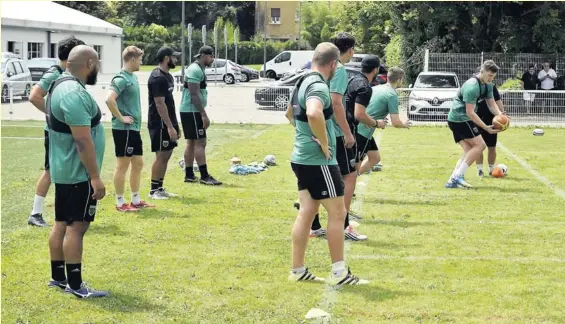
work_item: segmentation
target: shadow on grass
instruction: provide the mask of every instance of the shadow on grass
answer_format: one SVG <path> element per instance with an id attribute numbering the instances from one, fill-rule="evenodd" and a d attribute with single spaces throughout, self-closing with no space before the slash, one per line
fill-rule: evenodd
<path id="1" fill-rule="evenodd" d="M 416 245 L 399 245 L 394 243 L 383 241 L 377 241 L 369 239 L 364 241 L 356 242 L 354 243 L 356 244 L 368 247 L 377 248 L 390 249 L 397 250 L 409 248 L 418 246 Z"/>
<path id="2" fill-rule="evenodd" d="M 517 187 L 507 188 L 495 186 L 479 186 L 481 187 L 476 187 L 476 190 L 481 191 L 495 191 L 503 193 L 541 193 L 541 191 L 539 190 L 522 187 Z"/>
<path id="3" fill-rule="evenodd" d="M 344 286 L 338 289 L 341 293 L 358 295 L 362 295 L 366 300 L 370 301 L 379 302 L 393 299 L 404 296 L 413 295 L 405 292 L 399 292 L 386 289 L 376 286 L 374 286 L 378 284 L 375 280 L 368 285 L 350 286 Z"/>
<path id="4" fill-rule="evenodd" d="M 435 225 L 431 222 L 411 222 L 399 220 L 391 220 L 369 219 L 365 219 L 361 222 L 368 224 L 373 224 L 391 226 L 399 227 L 403 228 L 407 228 L 419 226 L 428 226 Z"/>
<path id="5" fill-rule="evenodd" d="M 150 312 L 156 314 L 162 312 L 164 309 L 163 305 L 153 304 L 149 300 L 142 298 L 138 295 L 128 295 L 118 292 L 110 291 L 110 296 L 107 298 L 95 298 L 82 300 L 96 306 L 112 312 L 126 313 L 143 312 Z"/>
<path id="6" fill-rule="evenodd" d="M 447 205 L 447 202 L 441 201 L 412 201 L 406 200 L 386 199 L 376 198 L 375 200 L 369 201 L 365 200 L 365 202 L 377 204 L 385 204 L 403 206 L 407 205 L 420 206 L 442 206 Z"/>

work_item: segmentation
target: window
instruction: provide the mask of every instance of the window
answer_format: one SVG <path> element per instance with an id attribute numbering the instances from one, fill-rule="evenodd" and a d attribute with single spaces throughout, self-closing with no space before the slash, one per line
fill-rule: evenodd
<path id="1" fill-rule="evenodd" d="M 271 8 L 271 24 L 280 24 L 280 8 Z"/>
<path id="2" fill-rule="evenodd" d="M 28 43 L 28 60 L 33 58 L 42 57 L 43 55 L 43 43 Z"/>
<path id="3" fill-rule="evenodd" d="M 102 46 L 100 45 L 93 45 L 94 50 L 98 53 L 99 59 L 100 60 L 102 60 Z"/>
<path id="4" fill-rule="evenodd" d="M 217 60 L 211 65 L 214 66 L 215 64 L 216 68 L 218 68 L 225 67 L 226 63 L 226 61 L 224 60 Z"/>
<path id="5" fill-rule="evenodd" d="M 24 72 L 22 67 L 20 63 L 18 62 L 14 62 L 13 64 L 15 65 L 16 73 L 19 74 L 23 74 Z"/>
<path id="6" fill-rule="evenodd" d="M 9 41 L 8 44 L 8 52 L 14 53 L 15 42 L 13 41 Z"/>
<path id="7" fill-rule="evenodd" d="M 50 53 L 49 57 L 52 58 L 57 58 L 58 56 L 57 48 L 57 44 L 55 43 L 51 43 L 50 46 Z"/>
<path id="8" fill-rule="evenodd" d="M 291 57 L 291 53 L 289 52 L 283 52 L 276 58 L 275 63 L 279 63 L 289 61 Z"/>
<path id="9" fill-rule="evenodd" d="M 7 73 L 12 73 L 12 75 L 15 75 L 15 69 L 13 65 L 13 63 L 10 63 L 6 66 L 8 66 L 7 71 Z"/>
<path id="10" fill-rule="evenodd" d="M 416 81 L 414 87 L 417 88 L 457 88 L 457 83 L 454 76 L 444 75 L 421 75 Z"/>

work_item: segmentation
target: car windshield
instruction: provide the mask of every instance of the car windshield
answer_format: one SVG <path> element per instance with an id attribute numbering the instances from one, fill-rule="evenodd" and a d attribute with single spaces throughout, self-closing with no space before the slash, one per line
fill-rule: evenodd
<path id="1" fill-rule="evenodd" d="M 6 63 L 4 62 L 2 62 L 1 65 L 0 71 L 4 72 L 2 71 L 4 71 L 6 67 Z"/>
<path id="2" fill-rule="evenodd" d="M 457 88 L 457 84 L 456 81 L 455 76 L 449 75 L 422 75 L 418 77 L 418 78 L 413 88 Z"/>
<path id="3" fill-rule="evenodd" d="M 29 68 L 30 67 L 48 68 L 50 67 L 57 64 L 57 60 L 45 59 L 32 59 L 27 62 Z"/>
<path id="4" fill-rule="evenodd" d="M 362 62 L 363 57 L 358 57 L 355 56 L 351 57 L 351 58 L 349 62 L 352 63 L 358 63 Z"/>

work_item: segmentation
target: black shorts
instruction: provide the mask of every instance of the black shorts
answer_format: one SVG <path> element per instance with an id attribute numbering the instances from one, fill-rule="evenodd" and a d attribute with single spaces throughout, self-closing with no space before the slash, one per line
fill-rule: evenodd
<path id="1" fill-rule="evenodd" d="M 356 158 L 355 160 L 356 153 L 353 148 L 346 148 L 345 141 L 345 137 L 336 137 L 336 157 L 341 174 L 345 176 L 356 171 L 355 168 Z"/>
<path id="2" fill-rule="evenodd" d="M 202 118 L 201 113 L 197 112 L 180 112 L 182 127 L 183 127 L 184 137 L 187 139 L 193 140 L 206 138 L 206 130 L 204 126 Z"/>
<path id="3" fill-rule="evenodd" d="M 474 138 L 480 135 L 480 131 L 478 126 L 472 121 L 460 122 L 454 122 L 448 121 L 449 128 L 451 129 L 455 143 L 458 143 L 463 140 L 470 139 Z"/>
<path id="4" fill-rule="evenodd" d="M 44 166 L 44 170 L 49 170 L 49 131 L 45 130 L 44 130 L 44 145 L 45 151 Z"/>
<path id="5" fill-rule="evenodd" d="M 487 147 L 496 147 L 497 143 L 497 135 L 499 134 L 489 134 L 486 130 L 482 129 L 479 129 L 481 135 L 485 143 L 486 143 Z M 478 114 L 482 121 L 487 125 L 492 125 L 493 123 L 494 115 L 488 111 L 489 112 L 483 111 L 478 111 Z"/>
<path id="6" fill-rule="evenodd" d="M 151 142 L 151 152 L 169 151 L 174 149 L 178 145 L 178 141 L 171 141 L 168 132 L 166 128 L 162 129 L 149 129 L 150 138 Z M 173 126 L 179 135 L 180 131 L 178 126 Z"/>
<path id="7" fill-rule="evenodd" d="M 116 157 L 123 157 L 142 156 L 143 154 L 142 139 L 139 131 L 131 130 L 120 130 L 112 129 L 112 131 L 115 147 L 115 153 Z"/>
<path id="8" fill-rule="evenodd" d="M 331 198 L 339 197 L 344 195 L 344 182 L 338 166 L 334 165 L 329 166 L 325 165 L 304 165 L 292 163 L 290 164 L 297 178 L 298 191 L 307 190 L 314 200 L 321 200 Z"/>
<path id="9" fill-rule="evenodd" d="M 357 155 L 358 161 L 362 161 L 365 157 L 368 152 L 371 151 L 377 151 L 379 150 L 377 145 L 373 137 L 369 139 L 359 134 L 356 135 L 357 147 Z"/>
<path id="10" fill-rule="evenodd" d="M 68 226 L 75 221 L 84 222 L 93 222 L 95 217 L 97 205 L 97 200 L 92 199 L 93 190 L 89 181 L 73 184 L 55 184 L 55 220 L 61 222 L 66 222 Z"/>

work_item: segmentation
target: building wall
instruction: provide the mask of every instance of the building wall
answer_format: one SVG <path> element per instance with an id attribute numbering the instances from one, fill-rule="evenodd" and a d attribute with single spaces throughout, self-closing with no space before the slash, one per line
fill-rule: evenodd
<path id="1" fill-rule="evenodd" d="M 51 32 L 51 43 L 56 44 L 61 40 L 72 35 L 82 40 L 88 45 L 92 46 L 96 45 L 100 46 L 101 69 L 101 73 L 115 73 L 121 69 L 121 38 L 108 35 L 85 33 L 75 33 L 68 31 Z M 47 43 L 48 39 L 47 30 L 33 29 L 29 28 L 27 29 L 9 26 L 2 26 L 1 32 L 2 52 L 8 52 L 8 42 L 13 41 L 17 43 L 22 50 L 18 56 L 24 60 L 28 60 L 28 43 L 43 43 L 42 57 L 48 57 L 49 46 Z M 54 57 L 57 57 L 57 46 L 55 45 Z"/>
<path id="2" fill-rule="evenodd" d="M 288 40 L 286 39 L 296 40 L 300 38 L 299 29 L 300 24 L 297 16 L 300 9 L 300 1 L 256 1 L 256 33 L 260 35 L 264 35 L 264 26 L 267 26 L 267 39 L 275 39 Z M 271 8 L 280 8 L 280 24 L 275 24 L 271 23 Z M 265 11 L 266 9 L 266 25 L 264 21 Z"/>

